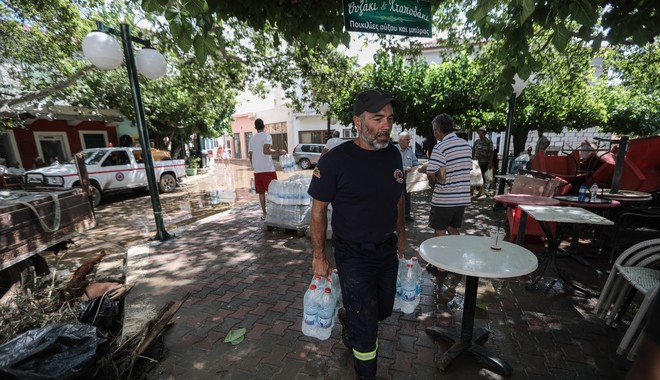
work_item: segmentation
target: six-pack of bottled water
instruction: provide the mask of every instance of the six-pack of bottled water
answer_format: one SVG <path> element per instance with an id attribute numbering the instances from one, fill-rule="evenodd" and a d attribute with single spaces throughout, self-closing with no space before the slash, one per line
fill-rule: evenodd
<path id="1" fill-rule="evenodd" d="M 291 154 L 285 154 L 287 155 L 280 156 L 280 162 L 282 169 L 282 171 L 286 173 L 293 172 L 301 170 L 300 168 Z"/>
<path id="2" fill-rule="evenodd" d="M 400 310 L 406 314 L 413 313 L 420 302 L 422 269 L 416 257 L 409 259 L 399 259 L 399 264 L 396 287 L 393 310 Z"/>
<path id="3" fill-rule="evenodd" d="M 335 268 L 328 277 L 314 276 L 303 298 L 303 308 L 302 331 L 304 335 L 316 338 L 320 340 L 325 340 L 329 338 L 331 334 L 341 297 L 341 291 L 338 277 L 338 273 Z"/>

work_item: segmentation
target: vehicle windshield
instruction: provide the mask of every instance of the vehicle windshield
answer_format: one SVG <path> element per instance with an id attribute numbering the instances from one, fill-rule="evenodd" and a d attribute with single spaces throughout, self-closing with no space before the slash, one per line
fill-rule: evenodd
<path id="1" fill-rule="evenodd" d="M 87 151 L 83 151 L 84 159 L 85 163 L 89 165 L 95 165 L 99 164 L 107 152 L 106 150 L 85 150 Z"/>

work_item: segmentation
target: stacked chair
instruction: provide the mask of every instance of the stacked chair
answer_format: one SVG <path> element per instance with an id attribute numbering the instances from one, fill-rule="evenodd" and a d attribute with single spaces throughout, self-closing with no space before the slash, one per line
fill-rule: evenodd
<path id="1" fill-rule="evenodd" d="M 637 292 L 641 293 L 644 298 L 617 349 L 617 354 L 623 354 L 627 351 L 628 360 L 633 360 L 643 336 L 642 330 L 644 326 L 643 321 L 651 304 L 660 287 L 660 239 L 650 239 L 637 244 L 629 248 L 619 256 L 613 266 L 609 276 L 599 298 L 595 311 L 599 317 L 605 319 L 607 325 L 615 327 L 620 323 L 634 297 Z M 630 345 L 636 335 L 637 338 L 631 347 Z"/>

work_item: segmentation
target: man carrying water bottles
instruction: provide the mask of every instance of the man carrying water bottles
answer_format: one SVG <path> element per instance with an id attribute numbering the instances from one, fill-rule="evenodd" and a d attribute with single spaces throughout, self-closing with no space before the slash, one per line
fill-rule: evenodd
<path id="1" fill-rule="evenodd" d="M 313 199 L 312 204 L 311 236 L 313 249 L 313 275 L 328 276 L 331 269 L 325 253 L 325 242 L 328 204 L 332 203 L 333 248 L 341 287 L 345 314 L 339 314 L 343 326 L 342 339 L 353 354 L 356 374 L 359 379 L 372 379 L 376 377 L 378 342 L 378 323 L 391 315 L 395 295 L 398 266 L 398 258 L 403 256 L 406 241 L 404 215 L 404 176 L 401 158 L 397 149 L 388 142 L 393 123 L 394 106 L 401 106 L 400 102 L 377 90 L 369 90 L 359 94 L 355 100 L 353 122 L 359 133 L 358 138 L 335 147 L 322 157 L 315 168 L 308 192 Z"/>

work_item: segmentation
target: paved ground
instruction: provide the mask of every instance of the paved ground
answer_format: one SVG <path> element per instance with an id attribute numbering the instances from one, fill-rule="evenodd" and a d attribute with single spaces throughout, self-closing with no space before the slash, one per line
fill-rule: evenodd
<path id="1" fill-rule="evenodd" d="M 352 357 L 339 340 L 340 329 L 336 326 L 330 339 L 321 342 L 301 334 L 302 297 L 311 275 L 311 244 L 307 237 L 297 237 L 294 231 L 265 230 L 260 221 L 258 203 L 248 195 L 248 202 L 177 231 L 176 239 L 139 246 L 133 250 L 133 263 L 139 263 L 128 272 L 139 279 L 128 300 L 148 299 L 153 310 L 188 293 L 192 294 L 173 320 L 176 324 L 164 335 L 167 353 L 148 377 L 157 379 L 352 379 Z M 598 296 L 580 297 L 557 285 L 548 293 L 527 291 L 523 286 L 531 280 L 527 276 L 508 280 L 481 280 L 475 325 L 493 331 L 485 346 L 505 358 L 514 368 L 513 379 L 623 379 L 630 363 L 614 352 L 626 328 L 611 329 L 592 314 Z M 425 272 L 421 304 L 412 315 L 396 312 L 382 323 L 379 338 L 378 377 L 384 379 L 495 379 L 500 378 L 468 355 L 458 359 L 444 373 L 436 369 L 435 362 L 450 345 L 444 341 L 434 340 L 425 333 L 426 326 L 438 325 L 457 330 L 462 312 L 463 277 L 452 274 L 437 278 Z M 504 218 L 504 211 L 492 211 L 492 200 L 477 200 L 468 210 L 465 220 L 465 234 L 481 234 Z M 559 261 L 582 284 L 597 293 L 604 282 L 610 266 L 605 254 L 592 260 L 594 268 L 585 267 L 570 260 Z M 430 192 L 420 192 L 413 195 L 413 207 L 417 222 L 408 223 L 410 254 L 418 255 L 419 244 L 433 234 L 425 224 Z M 235 346 L 222 342 L 228 331 L 241 327 L 247 328 L 246 340 Z M 542 256 L 542 247 L 530 246 Z"/>

